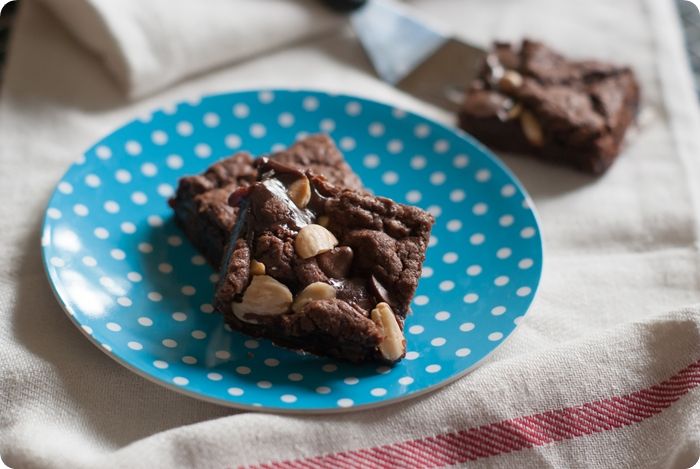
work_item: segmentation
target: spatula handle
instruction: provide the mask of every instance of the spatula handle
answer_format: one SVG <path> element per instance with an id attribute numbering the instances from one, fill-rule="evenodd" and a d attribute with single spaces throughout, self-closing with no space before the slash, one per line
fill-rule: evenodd
<path id="1" fill-rule="evenodd" d="M 334 10 L 340 12 L 349 12 L 354 10 L 362 6 L 366 3 L 366 0 L 322 0 L 322 4 L 323 3 Z"/>

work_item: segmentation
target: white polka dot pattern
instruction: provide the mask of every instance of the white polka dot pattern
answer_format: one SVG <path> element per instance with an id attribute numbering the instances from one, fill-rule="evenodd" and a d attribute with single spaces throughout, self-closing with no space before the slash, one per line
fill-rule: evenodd
<path id="1" fill-rule="evenodd" d="M 42 244 L 50 279 L 62 300 L 86 335 L 109 353 L 160 382 L 218 402 L 237 406 L 304 410 L 355 409 L 413 394 L 465 372 L 501 343 L 522 319 L 536 292 L 542 263 L 540 233 L 527 196 L 503 167 L 469 140 L 421 117 L 359 98 L 302 91 L 262 90 L 195 99 L 153 113 L 112 133 L 86 152 L 59 183 L 47 209 Z M 339 361 L 298 354 L 231 331 L 214 311 L 212 296 L 218 276 L 175 225 L 166 200 L 174 194 L 179 177 L 200 172 L 218 159 L 238 150 L 260 155 L 283 148 L 299 137 L 319 132 L 329 132 L 367 186 L 377 194 L 422 207 L 436 218 L 419 286 L 404 327 L 409 350 L 397 366 L 351 366 Z"/>

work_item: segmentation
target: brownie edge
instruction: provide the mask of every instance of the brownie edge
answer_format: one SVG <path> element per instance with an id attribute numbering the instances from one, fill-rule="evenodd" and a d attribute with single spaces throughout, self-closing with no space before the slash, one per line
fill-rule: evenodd
<path id="1" fill-rule="evenodd" d="M 274 164 L 263 170 L 259 182 L 232 195 L 232 203 L 245 208 L 239 221 L 243 228 L 231 251 L 215 293 L 215 305 L 231 328 L 253 336 L 268 338 L 277 344 L 297 350 L 357 362 L 376 361 L 395 364 L 405 354 L 405 341 L 402 331 L 411 300 L 417 287 L 433 221 L 431 215 L 417 208 L 400 204 L 388 199 L 331 185 L 322 177 Z"/>
<path id="2" fill-rule="evenodd" d="M 237 216 L 237 208 L 229 206 L 228 199 L 231 193 L 238 188 L 248 186 L 256 181 L 258 173 L 253 164 L 254 160 L 248 153 L 241 152 L 213 164 L 202 174 L 181 178 L 175 196 L 168 201 L 175 213 L 175 221 L 195 247 L 213 267 L 219 268 L 224 251 Z M 340 186 L 359 190 L 363 187 L 361 181 L 347 163 L 331 138 L 326 135 L 311 135 L 298 141 L 287 149 L 273 153 L 270 158 L 292 167 L 308 169 L 324 176 L 331 182 Z"/>
<path id="3" fill-rule="evenodd" d="M 468 87 L 464 102 L 458 114 L 459 126 L 489 146 L 499 150 L 530 155 L 554 163 L 567 165 L 589 173 L 600 174 L 607 170 L 620 152 L 625 133 L 634 120 L 639 105 L 640 89 L 633 71 L 627 67 L 596 61 L 576 61 L 568 59 L 539 42 L 525 39 L 520 46 L 505 42 L 495 43 L 485 60 L 477 79 Z"/>

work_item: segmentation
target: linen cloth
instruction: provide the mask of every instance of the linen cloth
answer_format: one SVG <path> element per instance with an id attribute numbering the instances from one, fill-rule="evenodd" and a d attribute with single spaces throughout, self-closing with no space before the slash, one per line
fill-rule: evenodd
<path id="1" fill-rule="evenodd" d="M 545 266 L 536 302 L 514 335 L 473 373 L 429 395 L 376 410 L 325 416 L 288 416 L 241 412 L 181 396 L 138 377 L 111 360 L 81 336 L 55 302 L 41 266 L 39 225 L 52 188 L 71 161 L 100 136 L 157 106 L 205 93 L 269 86 L 308 87 L 360 94 L 414 110 L 450 124 L 454 118 L 376 80 L 354 36 L 345 28 L 199 76 L 137 102 L 130 102 L 101 65 L 102 59 L 82 45 L 52 12 L 31 0 L 22 4 L 0 99 L 0 259 L 0 456 L 13 468 L 85 468 L 232 467 L 276 461 L 283 467 L 426 467 L 450 464 L 490 467 L 608 467 L 675 468 L 692 466 L 700 453 L 700 274 L 698 263 L 700 120 L 673 6 L 668 0 L 502 0 L 427 0 L 410 2 L 426 17 L 449 24 L 459 34 L 478 43 L 527 35 L 547 40 L 568 54 L 630 62 L 638 73 L 644 90 L 644 105 L 652 114 L 607 175 L 597 179 L 522 158 L 502 156 L 531 194 L 540 215 L 545 242 Z"/>
<path id="2" fill-rule="evenodd" d="M 135 98 L 150 93 L 185 77 L 219 66 L 249 57 L 274 48 L 320 34 L 337 26 L 341 18 L 322 6 L 317 0 L 208 0 L 205 8 L 199 2 L 188 0 L 119 0 L 42 0 L 80 42 L 99 56 L 119 85 L 130 97 Z"/>

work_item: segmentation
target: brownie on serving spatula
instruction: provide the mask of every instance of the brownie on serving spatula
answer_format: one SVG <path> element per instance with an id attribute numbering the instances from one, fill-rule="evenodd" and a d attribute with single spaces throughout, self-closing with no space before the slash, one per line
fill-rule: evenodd
<path id="1" fill-rule="evenodd" d="M 295 169 L 272 160 L 262 159 L 257 162 L 259 181 L 233 192 L 230 203 L 240 212 L 215 296 L 215 303 L 231 328 L 255 336 L 268 338 L 277 344 L 302 351 L 344 359 L 355 362 L 374 361 L 393 363 L 401 359 L 405 352 L 403 324 L 418 283 L 433 221 L 432 216 L 419 208 L 400 204 L 386 198 L 332 185 L 323 177 Z"/>
<path id="2" fill-rule="evenodd" d="M 205 257 L 212 266 L 218 268 L 237 215 L 237 208 L 228 205 L 228 198 L 235 189 L 255 183 L 257 176 L 257 170 L 253 165 L 254 160 L 248 153 L 242 152 L 211 165 L 203 174 L 185 177 L 180 180 L 175 196 L 169 202 L 175 213 L 175 220 L 193 244 Z M 269 159 L 298 168 L 306 168 L 324 176 L 330 181 L 340 186 L 356 189 L 362 189 L 361 181 L 345 161 L 343 156 L 329 137 L 325 135 L 314 135 L 301 140 L 287 149 L 272 154 Z"/>
<path id="3" fill-rule="evenodd" d="M 607 169 L 619 153 L 625 132 L 633 121 L 638 108 L 640 91 L 634 74 L 630 68 L 597 61 L 574 61 L 566 58 L 539 42 L 524 40 L 520 47 L 510 43 L 496 43 L 488 55 L 479 76 L 468 88 L 464 102 L 459 112 L 459 126 L 492 148 L 518 153 L 529 154 L 551 162 L 568 165 L 598 175 Z"/>

